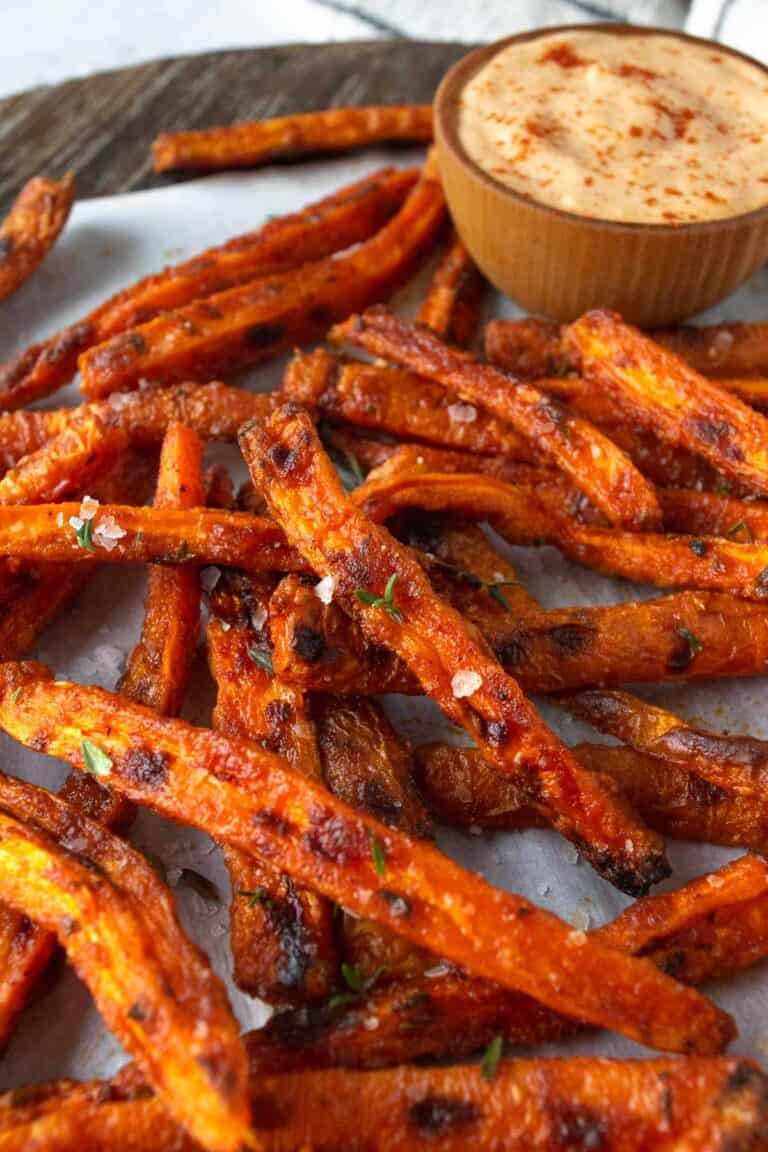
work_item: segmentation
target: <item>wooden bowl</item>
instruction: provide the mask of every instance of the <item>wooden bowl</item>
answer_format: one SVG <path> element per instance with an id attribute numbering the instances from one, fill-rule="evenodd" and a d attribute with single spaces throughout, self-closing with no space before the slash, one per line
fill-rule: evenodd
<path id="1" fill-rule="evenodd" d="M 477 265 L 492 283 L 528 311 L 566 323 L 592 307 L 609 307 L 643 328 L 674 323 L 710 307 L 728 295 L 768 259 L 768 204 L 745 214 L 711 221 L 678 225 L 616 222 L 572 213 L 541 203 L 502 184 L 468 157 L 458 138 L 459 98 L 466 83 L 499 49 L 534 38 L 584 29 L 582 25 L 539 29 L 479 48 L 460 60 L 443 78 L 435 99 L 435 134 L 438 159 L 446 196 L 457 229 Z M 760 63 L 721 45 L 672 31 L 611 24 L 592 24 L 585 27 L 620 34 L 665 35 L 706 44 L 763 68 Z"/>

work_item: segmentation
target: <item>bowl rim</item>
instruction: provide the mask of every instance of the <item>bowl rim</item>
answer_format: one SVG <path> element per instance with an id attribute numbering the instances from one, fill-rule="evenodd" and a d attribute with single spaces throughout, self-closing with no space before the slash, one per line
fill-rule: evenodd
<path id="1" fill-rule="evenodd" d="M 676 236 L 734 229 L 768 220 L 768 191 L 765 204 L 744 213 L 707 220 L 676 223 L 657 223 L 642 221 L 619 221 L 567 211 L 511 188 L 487 172 L 468 156 L 459 138 L 457 109 L 460 92 L 476 72 L 494 56 L 510 45 L 576 31 L 594 31 L 625 35 L 662 35 L 709 47 L 755 66 L 768 77 L 768 65 L 725 44 L 674 29 L 604 21 L 576 24 L 557 25 L 533 29 L 480 46 L 458 60 L 443 76 L 434 99 L 435 136 L 437 144 L 450 150 L 463 167 L 489 188 L 528 208 L 552 215 L 568 223 L 589 229 L 638 235 L 651 233 L 658 236 Z"/>

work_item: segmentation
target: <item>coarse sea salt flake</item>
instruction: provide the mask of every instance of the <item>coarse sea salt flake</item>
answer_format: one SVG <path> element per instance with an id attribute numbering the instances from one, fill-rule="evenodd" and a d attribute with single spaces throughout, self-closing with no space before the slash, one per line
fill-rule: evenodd
<path id="1" fill-rule="evenodd" d="M 474 671 L 461 669 L 453 677 L 451 683 L 451 689 L 454 697 L 458 699 L 468 697 L 478 690 L 482 685 L 483 681 L 481 676 Z"/>
<path id="2" fill-rule="evenodd" d="M 580 947 L 587 943 L 587 936 L 585 932 L 581 930 L 576 930 L 569 932 L 566 938 L 566 942 L 569 946 L 576 947 Z"/>
<path id="3" fill-rule="evenodd" d="M 118 540 L 122 538 L 126 535 L 126 531 L 120 527 L 112 515 L 104 516 L 94 530 L 93 539 L 108 551 L 113 550 Z"/>
<path id="4" fill-rule="evenodd" d="M 457 402 L 450 405 L 447 410 L 451 421 L 457 423 L 471 423 L 475 421 L 477 417 L 477 410 L 474 405 Z"/>
<path id="5" fill-rule="evenodd" d="M 724 879 L 720 876 L 716 874 L 711 874 L 707 879 L 707 883 L 714 888 L 718 888 L 722 887 L 724 883 Z"/>
<path id="6" fill-rule="evenodd" d="M 79 511 L 80 518 L 83 520 L 92 520 L 99 508 L 99 501 L 87 495 L 82 500 Z"/>
<path id="7" fill-rule="evenodd" d="M 327 575 L 318 582 L 314 587 L 314 594 L 324 605 L 331 605 L 336 588 L 336 581 L 332 575 Z"/>
<path id="8" fill-rule="evenodd" d="M 85 522 L 78 516 L 73 516 L 69 518 L 69 523 L 72 528 L 77 532 L 81 530 Z"/>

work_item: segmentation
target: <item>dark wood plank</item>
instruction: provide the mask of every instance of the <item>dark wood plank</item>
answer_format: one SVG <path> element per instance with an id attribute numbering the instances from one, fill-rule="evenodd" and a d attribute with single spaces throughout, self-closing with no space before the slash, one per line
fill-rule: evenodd
<path id="1" fill-rule="evenodd" d="M 152 174 L 149 147 L 156 132 L 209 126 L 333 106 L 429 101 L 444 71 L 468 49 L 467 45 L 398 40 L 316 45 L 295 45 L 208 54 L 164 60 L 34 90 L 0 101 L 0 213 L 4 212 L 21 184 L 36 173 L 58 176 L 70 168 L 77 172 L 80 198 L 113 194 L 169 182 Z"/>

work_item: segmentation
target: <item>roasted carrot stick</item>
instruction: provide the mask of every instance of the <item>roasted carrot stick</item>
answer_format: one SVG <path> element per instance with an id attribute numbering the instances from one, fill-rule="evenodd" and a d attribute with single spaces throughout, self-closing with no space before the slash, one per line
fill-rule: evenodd
<path id="1" fill-rule="evenodd" d="M 122 428 L 113 426 L 96 413 L 92 413 L 87 417 L 70 424 L 44 446 L 21 460 L 19 464 L 0 479 L 0 504 L 30 504 L 56 500 L 86 489 L 87 484 L 106 471 L 128 444 L 128 437 Z"/>
<path id="2" fill-rule="evenodd" d="M 0 896 L 46 929 L 55 933 L 81 977 L 86 981 L 106 1022 L 124 1043 L 175 1118 L 207 1148 L 236 1152 L 247 1137 L 249 1125 L 245 1055 L 221 985 L 200 953 L 186 940 L 176 919 L 172 897 L 148 863 L 124 843 L 44 791 L 2 775 L 0 787 Z"/>
<path id="3" fill-rule="evenodd" d="M 649 825 L 668 837 L 745 848 L 764 853 L 768 844 L 768 823 L 762 810 L 750 800 L 749 795 L 727 791 L 674 763 L 621 746 L 578 744 L 571 751 L 586 768 L 612 780 Z M 514 785 L 500 778 L 476 750 L 443 745 L 423 745 L 416 750 L 419 786 L 438 820 L 465 828 L 470 825 L 513 831 L 542 825 L 542 818 L 527 805 Z"/>
<path id="4" fill-rule="evenodd" d="M 702 777 L 720 788 L 749 794 L 754 804 L 761 806 L 765 782 L 768 777 L 768 742 L 750 736 L 735 734 L 722 735 L 687 724 L 681 717 L 621 690 L 590 689 L 558 697 L 559 702 L 571 712 L 603 732 L 616 737 L 639 751 L 661 757 Z"/>
<path id="5" fill-rule="evenodd" d="M 504 1061 L 485 1079 L 474 1064 L 442 1068 L 405 1067 L 378 1071 L 321 1070 L 258 1078 L 252 1088 L 255 1134 L 265 1152 L 301 1152 L 308 1148 L 365 1148 L 367 1152 L 425 1152 L 438 1146 L 446 1152 L 463 1152 L 468 1146 L 481 1152 L 550 1152 L 600 1147 L 605 1152 L 667 1152 L 671 1149 L 713 1152 L 759 1147 L 766 1120 L 765 1078 L 756 1065 L 744 1060 L 665 1060 L 623 1061 L 581 1057 L 564 1060 Z M 0 1136 L 1 1152 L 21 1152 L 33 1145 L 54 1152 L 96 1152 L 106 1147 L 130 1147 L 131 1152 L 194 1152 L 153 1099 L 100 1104 L 76 1099 Z"/>
<path id="6" fill-rule="evenodd" d="M 358 149 L 382 142 L 403 142 L 426 143 L 432 140 L 432 105 L 393 105 L 331 109 L 195 131 L 162 134 L 155 139 L 152 148 L 155 171 L 190 170 L 215 170 L 256 167 L 277 158 L 295 157 L 310 153 Z"/>
<path id="7" fill-rule="evenodd" d="M 434 274 L 426 297 L 420 307 L 417 317 L 417 322 L 426 326 L 441 338 L 460 347 L 470 347 L 477 327 L 485 282 L 462 242 L 454 233 L 451 237 L 449 245 Z"/>
<path id="8" fill-rule="evenodd" d="M 133 699 L 139 699 L 163 715 L 179 715 L 185 694 L 199 630 L 200 604 L 199 570 L 193 566 L 173 568 L 157 566 L 149 572 L 141 637 L 130 656 L 120 690 Z M 196 435 L 183 425 L 177 423 L 170 425 L 163 444 L 154 508 L 193 508 L 202 506 L 205 501 L 202 473 L 203 445 Z"/>
<path id="9" fill-rule="evenodd" d="M 687 326 L 652 331 L 651 337 L 669 351 L 684 359 L 691 368 L 705 376 L 718 378 L 722 387 L 759 406 L 765 405 L 768 368 L 768 324 L 725 324 L 699 327 Z M 578 366 L 572 351 L 563 337 L 565 331 L 558 325 L 527 318 L 519 321 L 491 321 L 485 329 L 485 351 L 488 359 L 524 378 L 533 379 L 574 374 Z M 573 387 L 582 387 L 577 380 Z"/>
<path id="10" fill-rule="evenodd" d="M 762 493 L 768 493 L 768 420 L 716 384 L 699 375 L 682 360 L 659 346 L 613 313 L 596 311 L 587 314 L 568 327 L 565 337 L 567 345 L 572 348 L 587 379 L 603 389 L 619 410 L 666 441 L 699 453 L 722 473 Z"/>
<path id="11" fill-rule="evenodd" d="M 339 258 L 318 261 L 291 272 L 269 276 L 209 297 L 122 333 L 79 357 L 78 365 L 86 395 L 96 398 L 117 390 L 135 388 L 141 379 L 169 381 L 236 371 L 320 335 L 335 320 L 390 293 L 408 277 L 437 234 L 445 216 L 444 194 L 430 162 L 398 213 L 370 239 Z"/>
<path id="12" fill-rule="evenodd" d="M 517 381 L 478 361 L 465 352 L 443 344 L 427 331 L 404 322 L 382 307 L 376 307 L 335 327 L 331 337 L 338 342 L 347 340 L 376 355 L 391 359 L 424 375 L 472 405 L 476 404 L 517 429 L 544 458 L 564 471 L 611 523 L 634 529 L 653 528 L 661 519 L 653 491 L 625 454 L 593 426 L 563 410 L 530 385 Z"/>
<path id="13" fill-rule="evenodd" d="M 75 177 L 69 172 L 60 182 L 39 176 L 29 181 L 20 192 L 5 220 L 0 223 L 0 300 L 10 296 L 32 275 L 54 245 L 68 218 L 75 195 Z"/>
<path id="14" fill-rule="evenodd" d="M 326 900 L 309 890 L 298 888 L 287 874 L 232 846 L 224 848 L 232 884 L 231 939 L 235 981 L 242 989 L 269 1002 L 297 1004 L 330 995 L 336 983 L 337 961 L 332 909 Z M 266 626 L 268 597 L 273 581 L 228 571 L 221 575 L 211 597 L 211 617 L 207 635 L 210 668 L 218 690 L 213 723 L 224 735 L 257 742 L 283 756 L 299 772 L 322 782 L 322 771 L 313 726 L 300 691 L 281 682 L 272 672 Z"/>
<path id="15" fill-rule="evenodd" d="M 161 313 L 261 276 L 321 258 L 368 238 L 397 210 L 415 179 L 415 173 L 385 169 L 295 213 L 270 222 L 254 232 L 245 234 L 129 286 L 104 302 L 91 313 L 21 353 L 0 368 L 0 407 L 14 408 L 53 392 L 73 377 L 79 355 L 98 344 Z"/>
<path id="16" fill-rule="evenodd" d="M 310 779 L 298 777 L 282 760 L 263 750 L 178 721 L 159 718 L 147 710 L 104 691 L 50 680 L 41 665 L 3 665 L 0 680 L 0 725 L 6 732 L 51 754 L 83 766 L 82 739 L 92 740 L 110 760 L 109 786 L 178 821 L 206 829 L 210 834 L 280 866 L 296 878 L 346 907 L 489 979 L 535 996 L 549 1006 L 584 1021 L 618 1028 L 648 1044 L 708 1053 L 720 1050 L 734 1032 L 731 1020 L 705 1000 L 655 972 L 651 965 L 598 948 L 553 917 L 526 901 L 493 888 L 420 841 L 414 841 L 363 814 L 353 812 Z"/>
<path id="17" fill-rule="evenodd" d="M 385 531 L 373 524 L 346 498 L 332 464 L 323 451 L 307 414 L 289 401 L 260 427 L 254 421 L 243 428 L 238 439 L 256 485 L 264 493 L 274 516 L 317 573 L 331 579 L 339 604 L 358 619 L 371 642 L 394 649 L 453 722 L 466 729 L 501 771 L 518 780 L 557 829 L 584 845 L 595 867 L 621 887 L 634 892 L 644 891 L 666 868 L 661 844 L 578 770 L 559 741 L 545 727 L 512 678 L 507 676 L 457 612 L 436 596 L 416 558 Z M 397 584 L 397 605 L 392 598 Z"/>

